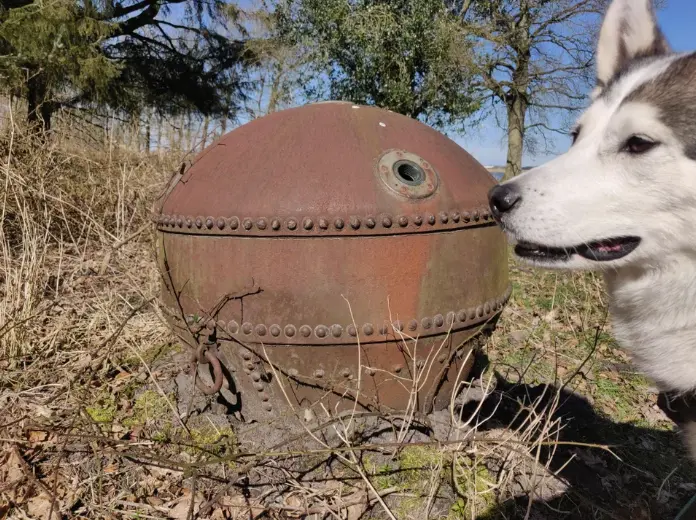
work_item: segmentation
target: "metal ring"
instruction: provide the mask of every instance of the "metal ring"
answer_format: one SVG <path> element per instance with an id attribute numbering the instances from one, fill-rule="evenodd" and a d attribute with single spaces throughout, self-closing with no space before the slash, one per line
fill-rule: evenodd
<path id="1" fill-rule="evenodd" d="M 198 376 L 197 369 L 199 365 L 199 355 L 192 353 L 191 360 L 191 367 L 193 376 L 196 382 L 196 387 L 202 392 L 207 395 L 213 395 L 219 392 L 223 384 L 223 373 L 219 359 L 209 349 L 205 349 L 204 354 L 205 359 L 213 366 L 214 382 L 212 387 L 207 386 Z"/>

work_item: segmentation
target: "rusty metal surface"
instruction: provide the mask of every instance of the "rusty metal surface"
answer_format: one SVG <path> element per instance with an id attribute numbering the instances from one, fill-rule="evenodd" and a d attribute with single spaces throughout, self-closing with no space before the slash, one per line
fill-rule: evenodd
<path id="1" fill-rule="evenodd" d="M 287 409 L 287 399 L 299 407 L 322 404 L 338 408 L 351 406 L 356 395 L 362 406 L 402 410 L 413 404 L 422 412 L 445 405 L 457 377 L 465 376 L 471 339 L 495 321 L 509 295 L 505 238 L 487 213 L 487 193 L 496 180 L 458 145 L 419 122 L 383 110 L 340 103 L 324 103 L 276 113 L 238 128 L 207 149 L 170 187 L 154 218 L 158 228 L 157 249 L 163 283 L 163 300 L 174 326 L 194 347 L 209 341 L 217 343 L 224 373 L 223 393 L 234 397 L 246 418 L 265 418 Z"/>

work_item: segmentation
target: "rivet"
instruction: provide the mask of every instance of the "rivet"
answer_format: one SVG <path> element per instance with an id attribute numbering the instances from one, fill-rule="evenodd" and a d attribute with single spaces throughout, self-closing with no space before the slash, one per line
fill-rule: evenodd
<path id="1" fill-rule="evenodd" d="M 195 223 L 197 228 L 202 228 L 203 224 L 203 218 L 201 217 L 197 217 Z"/>
<path id="2" fill-rule="evenodd" d="M 484 315 L 484 311 L 482 306 L 479 306 L 477 309 L 477 313 L 478 317 L 482 317 Z"/>
<path id="3" fill-rule="evenodd" d="M 275 324 L 270 327 L 270 333 L 273 337 L 277 337 L 280 336 L 281 332 L 281 328 L 279 325 L 275 325 Z"/>
<path id="4" fill-rule="evenodd" d="M 206 326 L 207 330 L 212 331 L 215 329 L 216 325 L 216 321 L 214 320 L 209 320 L 206 324 Z"/>
<path id="5" fill-rule="evenodd" d="M 265 218 L 261 218 L 257 220 L 256 225 L 259 230 L 265 230 L 267 227 L 267 221 Z"/>
<path id="6" fill-rule="evenodd" d="M 352 216 L 350 219 L 350 223 L 352 228 L 355 230 L 359 229 L 361 225 L 361 222 L 359 218 L 355 216 Z"/>
<path id="7" fill-rule="evenodd" d="M 267 332 L 267 328 L 265 325 L 259 324 L 261 325 L 257 325 L 255 331 L 258 336 L 265 336 Z"/>
<path id="8" fill-rule="evenodd" d="M 183 218 L 180 216 L 179 215 L 176 219 L 176 223 L 179 228 L 183 227 Z"/>
<path id="9" fill-rule="evenodd" d="M 356 337 L 357 335 L 357 330 L 355 326 L 353 325 L 349 325 L 346 330 L 350 337 Z"/>
<path id="10" fill-rule="evenodd" d="M 373 325 L 368 323 L 369 324 L 365 324 L 363 328 L 363 331 L 366 336 L 370 336 L 374 334 L 374 329 Z"/>
<path id="11" fill-rule="evenodd" d="M 382 324 L 384 325 L 380 326 L 379 333 L 382 335 L 387 335 L 387 334 L 389 330 L 388 326 L 386 324 Z"/>
<path id="12" fill-rule="evenodd" d="M 345 378 L 349 378 L 351 375 L 351 371 L 348 369 L 344 369 L 341 373 L 341 375 Z"/>
<path id="13" fill-rule="evenodd" d="M 189 325 L 194 323 L 194 317 L 191 315 L 187 315 L 185 319 L 186 323 L 189 324 Z"/>
<path id="14" fill-rule="evenodd" d="M 421 358 L 421 360 L 417 360 L 416 365 L 416 366 L 418 369 L 422 369 L 425 363 Z"/>
<path id="15" fill-rule="evenodd" d="M 239 225 L 239 219 L 236 217 L 232 217 L 229 223 L 230 229 L 234 230 L 238 229 Z"/>
<path id="16" fill-rule="evenodd" d="M 295 230 L 297 227 L 297 221 L 293 219 L 289 219 L 286 224 L 288 229 L 291 230 Z"/>
<path id="17" fill-rule="evenodd" d="M 405 227 L 408 226 L 409 221 L 407 216 L 400 216 L 398 220 L 399 224 L 401 227 Z"/>
<path id="18" fill-rule="evenodd" d="M 449 220 L 449 216 L 444 212 L 442 212 L 439 214 L 440 220 L 443 224 L 447 224 Z"/>
<path id="19" fill-rule="evenodd" d="M 235 334 L 239 331 L 239 326 L 237 322 L 233 320 L 227 324 L 227 326 L 226 330 L 231 334 Z"/>
<path id="20" fill-rule="evenodd" d="M 403 368 L 401 365 L 395 365 L 393 368 L 393 372 L 397 374 L 401 372 Z"/>
<path id="21" fill-rule="evenodd" d="M 252 358 L 251 352 L 245 351 L 242 356 L 245 361 L 250 361 Z"/>
<path id="22" fill-rule="evenodd" d="M 435 316 L 433 321 L 436 327 L 442 327 L 444 324 L 444 317 L 440 314 L 439 314 Z"/>
<path id="23" fill-rule="evenodd" d="M 292 368 L 288 370 L 288 375 L 292 377 L 297 377 L 299 374 L 298 370 L 296 368 Z"/>
<path id="24" fill-rule="evenodd" d="M 186 220 L 186 224 L 187 228 L 192 228 L 193 224 L 193 221 L 191 217 L 187 217 Z"/>
<path id="25" fill-rule="evenodd" d="M 217 221 L 217 227 L 221 230 L 223 230 L 224 229 L 226 224 L 224 218 L 218 218 Z"/>
<path id="26" fill-rule="evenodd" d="M 314 226 L 314 222 L 309 218 L 305 218 L 303 222 L 303 228 L 308 231 L 312 229 Z"/>
<path id="27" fill-rule="evenodd" d="M 366 373 L 370 376 L 374 376 L 376 373 L 376 372 L 373 368 L 369 367 L 366 369 Z"/>
<path id="28" fill-rule="evenodd" d="M 457 317 L 460 322 L 464 322 L 467 321 L 467 314 L 466 310 L 462 310 L 458 313 Z"/>
<path id="29" fill-rule="evenodd" d="M 242 325 L 242 330 L 244 334 L 249 335 L 251 334 L 253 330 L 253 326 L 252 324 L 247 322 Z"/>
<path id="30" fill-rule="evenodd" d="M 387 228 L 391 228 L 392 224 L 392 220 L 390 217 L 386 216 L 385 216 L 382 221 L 382 223 L 383 227 Z"/>
<path id="31" fill-rule="evenodd" d="M 341 337 L 343 332 L 343 328 L 340 325 L 336 324 L 331 327 L 331 332 L 334 337 L 337 338 Z"/>
<path id="32" fill-rule="evenodd" d="M 484 210 L 486 209 L 482 210 L 481 215 L 484 220 L 488 220 L 490 216 L 488 210 Z"/>
<path id="33" fill-rule="evenodd" d="M 164 215 L 160 215 L 157 219 L 156 222 L 162 225 L 166 225 L 167 221 L 168 221 L 168 217 Z"/>
<path id="34" fill-rule="evenodd" d="M 427 221 L 430 225 L 434 225 L 436 222 L 436 217 L 433 215 L 427 215 Z"/>
<path id="35" fill-rule="evenodd" d="M 245 366 L 246 369 L 251 372 L 255 367 L 255 365 L 251 362 L 247 362 Z"/>
<path id="36" fill-rule="evenodd" d="M 284 330 L 285 335 L 290 338 L 295 336 L 296 332 L 296 330 L 295 326 L 291 325 L 287 325 Z"/>
<path id="37" fill-rule="evenodd" d="M 319 378 L 319 379 L 323 378 L 325 374 L 324 371 L 324 370 L 319 369 L 314 372 L 314 377 Z"/>
<path id="38" fill-rule="evenodd" d="M 324 338 L 327 336 L 328 332 L 327 328 L 322 325 L 320 325 L 315 328 L 315 332 L 316 336 L 320 338 Z"/>
<path id="39" fill-rule="evenodd" d="M 273 219 L 271 225 L 271 226 L 274 231 L 278 231 L 280 229 L 281 225 L 281 223 L 279 219 Z"/>
<path id="40" fill-rule="evenodd" d="M 260 396 L 261 400 L 265 403 L 266 403 L 270 400 L 269 396 L 265 393 L 261 393 Z M 271 411 L 272 409 L 271 407 L 270 409 L 270 404 L 266 406 L 268 406 L 267 411 Z"/>
<path id="41" fill-rule="evenodd" d="M 339 230 L 341 230 L 343 229 L 345 224 L 343 219 L 337 218 L 334 223 L 334 227 Z"/>
<path id="42" fill-rule="evenodd" d="M 393 323 L 393 328 L 397 331 L 402 332 L 404 328 L 403 323 L 400 321 L 398 320 Z"/>
<path id="43" fill-rule="evenodd" d="M 256 382 L 252 384 L 253 388 L 258 392 L 263 392 L 263 391 L 265 388 L 263 384 L 259 382 Z M 251 375 L 253 378 L 254 373 L 252 373 Z"/>
<path id="44" fill-rule="evenodd" d="M 258 372 L 254 371 L 250 376 L 253 381 L 258 382 L 261 380 L 261 376 Z"/>
<path id="45" fill-rule="evenodd" d="M 427 330 L 431 328 L 432 326 L 432 320 L 429 318 L 424 318 L 421 320 L 421 324 L 423 328 Z"/>
<path id="46" fill-rule="evenodd" d="M 421 226 L 423 223 L 423 217 L 419 215 L 415 215 L 413 218 L 413 221 L 416 226 Z"/>
<path id="47" fill-rule="evenodd" d="M 453 312 L 449 312 L 447 315 L 446 319 L 446 323 L 449 325 L 451 325 L 454 323 L 455 319 L 455 313 Z"/>
<path id="48" fill-rule="evenodd" d="M 408 327 L 410 331 L 416 331 L 418 327 L 418 321 L 414 319 L 410 321 Z"/>
<path id="49" fill-rule="evenodd" d="M 270 403 L 266 403 L 264 406 L 264 408 L 267 412 L 271 412 L 273 409 L 271 404 Z"/>
<path id="50" fill-rule="evenodd" d="M 491 307 L 490 303 L 486 303 L 484 307 L 484 310 L 485 314 L 489 314 L 491 311 Z"/>
<path id="51" fill-rule="evenodd" d="M 444 354 L 438 358 L 438 362 L 442 364 L 447 360 L 447 356 Z"/>
<path id="52" fill-rule="evenodd" d="M 300 327 L 300 334 L 304 337 L 306 338 L 310 336 L 312 332 L 312 328 L 307 325 L 304 325 Z"/>
<path id="53" fill-rule="evenodd" d="M 461 216 L 459 212 L 455 211 L 453 212 L 452 213 L 451 218 L 454 223 L 458 223 L 460 220 Z"/>
<path id="54" fill-rule="evenodd" d="M 208 217 L 205 222 L 205 225 L 207 229 L 212 229 L 214 225 L 214 222 L 212 217 Z"/>
<path id="55" fill-rule="evenodd" d="M 469 310 L 469 319 L 472 320 L 476 318 L 476 309 L 473 308 Z"/>
<path id="56" fill-rule="evenodd" d="M 463 212 L 462 215 L 462 220 L 466 223 L 470 222 L 471 218 L 471 216 L 469 212 Z"/>
<path id="57" fill-rule="evenodd" d="M 474 210 L 476 211 L 473 211 L 473 220 L 475 221 L 479 221 L 480 219 L 480 214 L 478 210 Z"/>
<path id="58" fill-rule="evenodd" d="M 249 218 L 245 218 L 243 221 L 243 228 L 248 231 L 252 229 L 253 225 L 253 223 L 251 219 Z"/>
<path id="59" fill-rule="evenodd" d="M 376 226 L 376 222 L 374 218 L 372 217 L 367 217 L 365 221 L 365 225 L 370 229 L 372 229 Z"/>
<path id="60" fill-rule="evenodd" d="M 324 230 L 328 229 L 329 225 L 328 220 L 324 218 L 320 218 L 319 221 L 319 225 L 320 229 Z"/>

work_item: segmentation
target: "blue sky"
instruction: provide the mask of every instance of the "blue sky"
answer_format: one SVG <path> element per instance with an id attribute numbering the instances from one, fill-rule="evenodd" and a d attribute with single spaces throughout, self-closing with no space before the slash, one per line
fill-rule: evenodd
<path id="1" fill-rule="evenodd" d="M 667 6 L 658 13 L 658 17 L 666 36 L 675 51 L 683 51 L 696 50 L 696 30 L 693 25 L 696 18 L 696 0 L 667 0 Z M 506 157 L 506 143 L 504 137 L 504 132 L 497 128 L 494 121 L 490 120 L 485 122 L 479 130 L 469 135 L 463 136 L 451 136 L 480 162 L 486 165 L 504 165 Z M 527 166 L 541 164 L 553 156 L 540 154 L 535 156 L 525 156 L 524 163 Z M 562 138 L 556 139 L 556 151 L 560 153 L 568 147 L 569 140 Z"/>

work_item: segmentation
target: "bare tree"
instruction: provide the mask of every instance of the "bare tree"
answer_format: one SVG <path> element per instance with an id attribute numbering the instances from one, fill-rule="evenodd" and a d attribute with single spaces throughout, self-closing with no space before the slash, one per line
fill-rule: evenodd
<path id="1" fill-rule="evenodd" d="M 601 15 L 607 4 L 608 0 L 455 0 L 449 5 L 463 20 L 469 31 L 479 39 L 478 66 L 483 107 L 493 112 L 507 132 L 507 157 L 505 179 L 510 178 L 521 173 L 524 148 L 535 151 L 536 138 L 540 138 L 548 150 L 548 136 L 555 133 L 565 134 L 568 128 L 563 118 L 582 107 L 593 81 L 593 65 L 595 41 Z M 560 124 L 551 120 L 562 118 Z"/>

